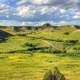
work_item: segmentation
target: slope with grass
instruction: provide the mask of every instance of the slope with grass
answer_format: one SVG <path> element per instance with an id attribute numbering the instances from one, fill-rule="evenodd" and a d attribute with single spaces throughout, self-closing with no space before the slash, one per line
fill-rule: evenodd
<path id="1" fill-rule="evenodd" d="M 0 43 L 0 80 L 42 80 L 44 76 L 45 73 L 49 70 L 57 66 L 59 69 L 65 76 L 68 80 L 80 80 L 80 46 L 80 40 L 79 29 L 75 28 L 74 26 L 70 27 L 71 26 L 59 27 L 47 27 L 43 28 L 44 26 L 38 29 L 32 28 L 34 29 L 27 29 L 27 28 L 21 31 L 17 32 L 16 32 L 13 30 L 9 31 L 5 29 L 6 30 L 2 29 L 5 31 L 13 35 L 13 36 L 8 37 L 6 41 Z M 46 25 L 49 26 L 51 25 Z"/>

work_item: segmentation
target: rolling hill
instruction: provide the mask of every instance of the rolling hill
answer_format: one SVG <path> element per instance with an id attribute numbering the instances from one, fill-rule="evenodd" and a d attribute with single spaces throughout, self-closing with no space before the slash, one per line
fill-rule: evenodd
<path id="1" fill-rule="evenodd" d="M 13 26 L 5 28 L 0 28 L 0 33 L 1 39 L 5 39 L 7 38 L 6 42 L 0 43 L 0 80 L 43 80 L 44 74 L 51 69 L 53 69 L 53 67 L 57 66 L 61 72 L 62 73 L 64 74 L 67 80 L 80 80 L 80 29 L 75 27 L 76 26 L 65 25 L 67 26 L 53 26 L 49 24 L 45 24 L 43 25 L 38 27 L 24 26 L 17 26 L 17 28 L 13 28 L 16 26 Z"/>

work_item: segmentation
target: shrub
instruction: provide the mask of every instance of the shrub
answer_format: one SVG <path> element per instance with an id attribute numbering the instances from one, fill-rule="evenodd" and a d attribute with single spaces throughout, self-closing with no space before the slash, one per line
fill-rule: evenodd
<path id="1" fill-rule="evenodd" d="M 61 73 L 60 72 L 56 66 L 54 69 L 55 70 L 50 70 L 50 71 L 46 73 L 43 80 L 66 80 L 63 74 Z"/>
<path id="2" fill-rule="evenodd" d="M 66 35 L 67 35 L 71 34 L 68 32 L 63 33 Z"/>
<path id="3" fill-rule="evenodd" d="M 68 40 L 64 43 L 67 45 L 74 45 L 78 43 L 80 41 L 76 40 Z"/>

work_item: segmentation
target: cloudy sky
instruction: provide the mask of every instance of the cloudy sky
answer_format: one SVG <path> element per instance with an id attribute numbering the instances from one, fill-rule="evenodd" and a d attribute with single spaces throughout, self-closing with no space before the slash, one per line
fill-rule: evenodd
<path id="1" fill-rule="evenodd" d="M 80 0 L 0 0 L 0 25 L 38 25 L 42 24 L 46 22 L 48 23 L 48 22 L 54 25 L 58 24 L 57 25 L 71 24 L 80 25 Z"/>

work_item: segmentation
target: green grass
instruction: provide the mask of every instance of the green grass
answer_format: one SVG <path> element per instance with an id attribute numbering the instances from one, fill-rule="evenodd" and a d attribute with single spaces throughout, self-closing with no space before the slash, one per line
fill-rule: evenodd
<path id="1" fill-rule="evenodd" d="M 79 80 L 80 78 L 80 59 L 72 58 L 68 56 L 63 56 L 51 54 L 36 53 L 32 56 L 29 54 L 17 53 L 19 54 L 15 53 L 17 54 L 0 54 L 0 80 L 42 80 L 45 73 L 46 72 L 51 69 L 53 69 L 56 65 L 59 68 L 62 73 L 64 73 L 65 77 L 70 80 L 76 80 L 74 79 Z"/>
<path id="2" fill-rule="evenodd" d="M 60 27 L 62 28 L 55 29 L 51 28 L 41 29 L 36 31 L 34 30 L 27 30 L 24 32 L 11 32 L 14 36 L 7 38 L 9 39 L 2 43 L 0 43 L 0 80 L 42 80 L 44 76 L 44 75 L 48 70 L 53 69 L 56 65 L 59 69 L 65 76 L 68 80 L 80 80 L 80 47 L 80 34 L 79 36 L 80 31 L 78 31 L 73 27 L 69 28 L 65 27 L 66 28 Z M 67 52 L 68 53 L 65 53 L 61 52 L 57 54 L 57 53 L 44 52 L 43 50 L 37 50 L 33 51 L 33 50 L 29 52 L 26 50 L 31 49 L 33 49 L 35 47 L 39 47 L 41 48 L 48 47 L 47 51 L 48 50 L 59 50 L 64 51 L 65 48 Z M 70 43 L 64 44 L 69 40 L 78 40 L 78 42 L 74 44 L 68 44 Z M 19 34 L 25 34 L 25 36 L 19 36 Z M 70 33 L 67 35 L 64 33 L 66 32 Z M 14 51 L 14 53 L 9 53 L 10 51 Z M 32 46 L 26 45 L 27 44 L 32 44 Z M 33 54 L 28 54 L 31 53 Z"/>

